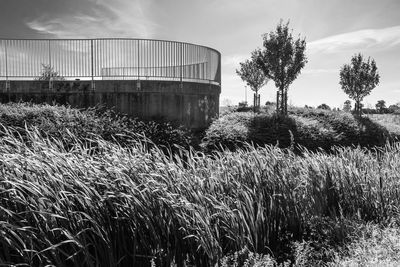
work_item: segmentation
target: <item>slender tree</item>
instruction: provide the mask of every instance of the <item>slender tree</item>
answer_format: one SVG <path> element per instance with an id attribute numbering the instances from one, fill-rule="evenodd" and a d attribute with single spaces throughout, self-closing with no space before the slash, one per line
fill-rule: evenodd
<path id="1" fill-rule="evenodd" d="M 55 72 L 52 66 L 48 64 L 42 64 L 42 71 L 39 77 L 38 77 L 35 79 L 40 81 L 61 80 L 65 80 L 63 76 L 61 76 L 56 70 Z"/>
<path id="2" fill-rule="evenodd" d="M 380 113 L 384 113 L 384 112 L 386 108 L 386 102 L 384 100 L 380 100 L 375 104 L 376 110 Z"/>
<path id="3" fill-rule="evenodd" d="M 375 60 L 369 58 L 365 61 L 362 55 L 360 53 L 353 56 L 350 64 L 346 64 L 341 68 L 340 73 L 340 84 L 345 93 L 352 99 L 355 101 L 355 110 L 356 114 L 361 117 L 362 106 L 361 102 L 365 96 L 369 95 L 374 88 L 379 84 L 380 77 L 377 68 Z"/>
<path id="4" fill-rule="evenodd" d="M 343 107 L 343 111 L 348 112 L 350 112 L 352 107 L 351 105 L 351 101 L 350 100 L 346 100 L 344 103 Z"/>
<path id="5" fill-rule="evenodd" d="M 305 39 L 301 39 L 299 35 L 297 39 L 292 36 L 292 31 L 289 30 L 289 21 L 284 25 L 281 19 L 275 30 L 263 35 L 263 48 L 254 51 L 252 55 L 255 59 L 259 67 L 264 73 L 266 77 L 274 81 L 275 85 L 278 89 L 277 96 L 277 112 L 282 115 L 287 115 L 287 105 L 288 99 L 287 94 L 289 86 L 298 76 L 307 62 L 307 59 L 305 54 L 306 44 Z"/>
<path id="6" fill-rule="evenodd" d="M 236 70 L 236 72 L 247 85 L 255 92 L 254 97 L 254 109 L 256 112 L 259 108 L 260 104 L 258 90 L 259 92 L 260 88 L 266 84 L 268 80 L 264 74 L 264 73 L 258 66 L 254 59 L 253 58 L 250 60 L 245 60 L 245 62 L 240 63 L 240 68 Z"/>

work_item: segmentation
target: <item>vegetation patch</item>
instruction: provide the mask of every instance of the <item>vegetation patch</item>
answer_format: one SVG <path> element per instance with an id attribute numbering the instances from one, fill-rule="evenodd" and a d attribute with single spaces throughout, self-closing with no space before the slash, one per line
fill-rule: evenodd
<path id="1" fill-rule="evenodd" d="M 176 127 L 168 123 L 160 123 L 153 121 L 143 121 L 136 119 L 132 119 L 125 116 L 118 115 L 112 111 L 100 107 L 84 110 L 80 110 L 69 107 L 44 104 L 20 103 L 10 103 L 6 104 L 0 104 L 0 124 L 4 127 L 13 127 L 18 135 L 26 136 L 25 128 L 31 130 L 36 129 L 43 135 L 61 142 L 67 147 L 72 143 L 72 137 L 91 145 L 97 145 L 90 141 L 95 137 L 98 136 L 107 141 L 116 142 L 124 147 L 136 140 L 149 141 L 157 146 L 169 148 L 174 144 L 180 146 L 187 147 L 192 143 L 191 133 L 187 130 L 181 127 Z"/>
<path id="2" fill-rule="evenodd" d="M 271 113 L 232 112 L 227 114 L 216 120 L 207 130 L 201 146 L 208 150 L 212 150 L 217 147 L 221 146 L 231 149 L 242 146 L 246 142 L 253 143 L 261 146 L 266 145 L 277 145 L 280 147 L 288 147 L 295 144 L 300 145 L 312 150 L 321 149 L 329 150 L 334 146 L 358 146 L 367 147 L 382 146 L 388 141 L 393 141 L 398 137 L 397 133 L 390 131 L 380 124 L 367 117 L 357 118 L 348 113 L 342 112 L 323 110 L 305 109 L 295 109 L 289 110 L 289 117 L 281 117 Z"/>
<path id="3" fill-rule="evenodd" d="M 137 142 L 126 148 L 97 136 L 93 138 L 97 145 L 95 154 L 71 132 L 71 148 L 67 150 L 59 141 L 44 136 L 37 130 L 27 130 L 24 138 L 14 134 L 15 129 L 9 127 L 3 129 L 0 141 L 0 170 L 2 174 L 0 184 L 1 214 L 0 258 L 3 264 L 89 266 L 93 265 L 115 266 L 150 265 L 151 260 L 158 265 L 188 262 L 197 266 L 213 266 L 229 255 L 246 247 L 262 262 L 269 262 L 268 255 L 278 262 L 296 260 L 295 242 L 319 240 L 339 231 L 342 224 L 326 223 L 328 233 L 310 232 L 317 218 L 327 218 L 333 222 L 357 217 L 361 221 L 385 222 L 396 216 L 399 204 L 398 187 L 400 148 L 398 144 L 384 147 L 379 151 L 349 148 L 337 148 L 332 154 L 304 151 L 302 157 L 290 151 L 269 146 L 256 149 L 251 146 L 233 152 L 227 151 L 217 152 L 209 156 L 189 150 L 180 150 L 180 156 L 171 156 L 156 147 L 148 149 L 145 144 Z M 317 251 L 318 246 L 310 246 Z"/>
<path id="4" fill-rule="evenodd" d="M 289 118 L 267 113 L 229 113 L 218 120 L 208 129 L 203 145 L 208 139 L 211 155 L 175 145 L 175 154 L 163 148 L 163 141 L 171 145 L 188 137 L 172 126 L 168 132 L 159 124 L 141 122 L 94 109 L 83 111 L 60 106 L 21 104 L 0 105 L 2 127 L 0 131 L 0 265 L 48 266 L 67 266 L 187 266 L 309 266 L 334 264 L 346 266 L 348 262 L 371 264 L 382 256 L 368 257 L 369 250 L 358 251 L 369 242 L 376 245 L 376 250 L 383 250 L 379 246 L 388 247 L 387 252 L 394 256 L 398 247 L 378 238 L 374 231 L 364 239 L 362 232 L 366 224 L 377 225 L 385 231 L 398 223 L 400 143 L 394 143 L 376 147 L 330 147 L 352 137 L 357 138 L 373 137 L 365 132 L 375 128 L 344 113 L 305 109 L 291 110 Z M 292 148 L 294 142 L 305 145 L 299 154 L 293 149 L 279 148 L 279 146 Z M 160 143 L 150 143 L 142 135 L 150 136 Z M 316 148 L 325 146 L 330 148 L 330 154 Z M 393 256 L 391 262 L 396 263 L 397 259 Z"/>
<path id="5" fill-rule="evenodd" d="M 376 266 L 400 266 L 400 231 L 398 227 L 388 226 L 390 227 L 382 227 L 378 225 L 368 224 L 363 227 L 363 231 L 358 231 L 356 235 L 353 236 L 353 241 L 346 245 L 336 256 L 334 260 L 331 264 L 331 266 L 365 266 L 369 267 Z"/>

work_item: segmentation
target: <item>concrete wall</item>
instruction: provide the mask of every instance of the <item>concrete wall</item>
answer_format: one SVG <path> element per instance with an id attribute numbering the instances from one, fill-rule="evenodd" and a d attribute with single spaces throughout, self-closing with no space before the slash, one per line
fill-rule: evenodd
<path id="1" fill-rule="evenodd" d="M 52 90 L 49 89 L 49 83 L 44 81 L 10 81 L 9 91 L 6 91 L 6 81 L 0 81 L 0 99 L 1 103 L 23 101 L 31 101 L 35 103 L 50 103 L 69 104 L 73 107 L 84 108 L 94 106 L 97 104 L 104 104 L 110 108 L 114 107 L 116 111 L 134 117 L 138 117 L 142 119 L 161 119 L 184 125 L 190 128 L 197 129 L 206 127 L 211 123 L 212 119 L 218 116 L 219 110 L 219 104 L 220 86 L 215 85 L 190 82 L 164 81 L 147 81 L 143 80 L 139 82 L 135 80 L 101 80 L 95 82 L 95 89 L 91 90 L 91 81 L 54 81 Z"/>

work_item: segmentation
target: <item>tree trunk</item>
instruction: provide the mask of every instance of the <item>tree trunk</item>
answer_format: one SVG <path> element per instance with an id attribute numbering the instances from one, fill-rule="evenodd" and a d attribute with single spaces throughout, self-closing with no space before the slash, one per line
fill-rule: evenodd
<path id="1" fill-rule="evenodd" d="M 360 119 L 361 117 L 361 111 L 362 113 L 361 108 L 361 104 L 359 99 L 356 99 L 356 103 L 355 108 L 356 108 L 355 112 L 356 110 L 356 114 Z"/>
<path id="2" fill-rule="evenodd" d="M 279 114 L 279 90 L 275 93 L 277 93 L 276 98 L 276 114 Z"/>
<path id="3" fill-rule="evenodd" d="M 259 98 L 258 94 L 258 90 L 255 90 L 255 92 L 253 100 L 253 112 L 258 112 L 259 108 L 259 103 L 258 98 Z"/>
<path id="4" fill-rule="evenodd" d="M 285 106 L 284 115 L 287 116 L 287 110 L 288 96 L 287 91 L 288 93 L 287 87 L 285 90 Z"/>
<path id="5" fill-rule="evenodd" d="M 285 91 L 283 86 L 281 86 L 280 90 L 279 88 L 280 94 L 280 101 L 281 99 L 280 108 L 280 115 L 285 115 Z"/>

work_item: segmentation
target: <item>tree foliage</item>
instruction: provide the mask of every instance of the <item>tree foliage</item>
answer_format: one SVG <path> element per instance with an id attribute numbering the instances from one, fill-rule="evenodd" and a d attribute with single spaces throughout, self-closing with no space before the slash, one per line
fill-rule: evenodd
<path id="1" fill-rule="evenodd" d="M 396 103 L 398 104 L 393 104 L 388 107 L 388 112 L 391 113 L 400 113 L 400 103 Z"/>
<path id="2" fill-rule="evenodd" d="M 324 103 L 322 104 L 317 107 L 318 109 L 331 110 L 331 108 L 326 104 Z"/>
<path id="3" fill-rule="evenodd" d="M 258 92 L 258 91 L 267 81 L 263 71 L 259 68 L 257 64 L 253 59 L 248 61 L 248 59 L 244 61 L 246 62 L 241 62 L 240 64 L 240 68 L 236 70 L 236 72 L 240 77 L 253 91 Z"/>
<path id="4" fill-rule="evenodd" d="M 268 80 L 267 79 L 263 72 L 258 66 L 254 58 L 250 60 L 247 59 L 245 62 L 240 63 L 240 68 L 236 70 L 236 72 L 241 78 L 251 89 L 251 90 L 255 91 L 254 106 L 255 110 L 258 110 L 259 107 L 257 99 L 258 99 L 258 92 L 260 88 L 266 84 Z"/>
<path id="5" fill-rule="evenodd" d="M 289 21 L 284 25 L 281 19 L 275 30 L 263 35 L 263 49 L 259 49 L 253 52 L 253 58 L 255 58 L 259 67 L 264 73 L 266 77 L 274 81 L 275 85 L 278 89 L 278 94 L 277 98 L 278 102 L 278 107 L 280 114 L 285 115 L 287 114 L 287 92 L 290 84 L 296 79 L 307 62 L 307 59 L 305 54 L 306 44 L 305 39 L 295 38 L 292 35 L 292 31 L 289 30 Z"/>
<path id="6" fill-rule="evenodd" d="M 386 109 L 386 102 L 383 100 L 379 100 L 375 105 L 376 108 L 379 113 L 384 113 L 384 112 Z"/>
<path id="7" fill-rule="evenodd" d="M 340 84 L 345 93 L 352 99 L 356 102 L 355 105 L 355 110 L 358 115 L 361 116 L 361 102 L 365 96 L 369 95 L 374 88 L 379 84 L 380 77 L 377 68 L 375 60 L 370 58 L 370 57 L 365 61 L 362 55 L 360 53 L 353 56 L 350 64 L 346 64 L 341 68 L 340 73 Z"/>
<path id="8" fill-rule="evenodd" d="M 54 69 L 50 64 L 41 64 L 42 66 L 42 71 L 39 77 L 36 78 L 36 80 L 41 81 L 47 81 L 54 80 L 52 81 L 59 80 L 64 80 L 66 79 L 62 76 L 56 71 Z"/>
<path id="9" fill-rule="evenodd" d="M 351 102 L 350 100 L 346 100 L 344 103 L 343 107 L 343 111 L 348 112 L 350 112 L 352 107 Z"/>

